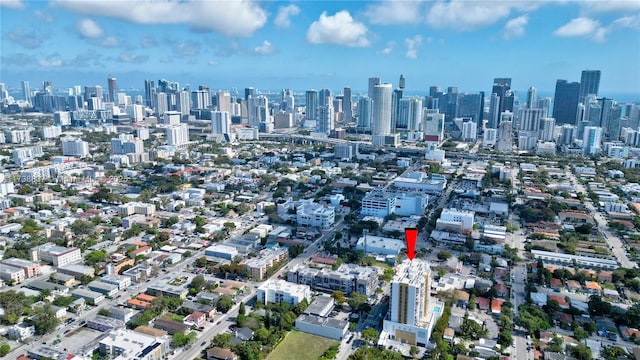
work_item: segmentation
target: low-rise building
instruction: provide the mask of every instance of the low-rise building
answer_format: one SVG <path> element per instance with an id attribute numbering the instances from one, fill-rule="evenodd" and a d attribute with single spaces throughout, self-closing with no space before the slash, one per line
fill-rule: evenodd
<path id="1" fill-rule="evenodd" d="M 298 226 L 316 227 L 322 229 L 326 229 L 332 226 L 335 221 L 335 210 L 333 206 L 327 206 L 311 203 L 306 203 L 299 206 L 296 210 L 296 219 Z"/>
<path id="2" fill-rule="evenodd" d="M 81 249 L 74 247 L 69 248 L 57 246 L 53 243 L 49 242 L 31 249 L 31 260 L 36 262 L 40 260 L 51 264 L 58 267 L 81 262 L 82 260 Z"/>
<path id="3" fill-rule="evenodd" d="M 234 257 L 239 255 L 238 250 L 234 247 L 229 246 L 220 244 L 216 244 L 205 249 L 205 256 L 219 258 L 229 260 L 233 260 Z"/>
<path id="4" fill-rule="evenodd" d="M 296 305 L 305 299 L 308 301 L 311 299 L 311 288 L 307 285 L 301 285 L 292 283 L 282 280 L 270 280 L 263 283 L 258 289 L 256 298 L 264 304 L 273 303 L 285 302 L 295 306 Z"/>
<path id="5" fill-rule="evenodd" d="M 185 317 L 184 322 L 186 324 L 191 326 L 195 326 L 198 328 L 202 328 L 206 322 L 207 318 L 207 314 L 200 312 L 195 312 Z"/>
<path id="6" fill-rule="evenodd" d="M 332 318 L 328 318 L 315 315 L 302 314 L 295 320 L 295 329 L 303 332 L 336 340 L 341 340 L 347 332 L 349 323 L 345 320 L 340 320 Z"/>
<path id="7" fill-rule="evenodd" d="M 169 347 L 169 341 L 161 338 L 148 335 L 138 332 L 129 330 L 119 329 L 108 332 L 110 334 L 99 341 L 99 351 L 102 355 L 106 355 L 113 359 L 122 360 L 128 359 L 145 360 L 160 360 L 168 357 Z"/>
<path id="8" fill-rule="evenodd" d="M 94 317 L 86 321 L 86 325 L 88 328 L 102 332 L 107 332 L 112 330 L 119 329 L 123 328 L 125 323 L 118 319 L 101 315 L 95 315 Z"/>
<path id="9" fill-rule="evenodd" d="M 33 325 L 29 325 L 25 323 L 21 323 L 10 326 L 7 330 L 7 334 L 11 339 L 18 340 L 22 340 L 31 337 L 35 335 L 35 328 Z"/>
<path id="10" fill-rule="evenodd" d="M 166 284 L 164 285 L 157 285 L 149 286 L 146 292 L 151 295 L 156 296 L 175 297 L 185 299 L 189 291 L 185 288 Z"/>
<path id="11" fill-rule="evenodd" d="M 248 259 L 242 262 L 243 267 L 250 275 L 254 279 L 258 281 L 262 281 L 269 270 L 288 259 L 288 249 L 284 248 L 273 248 L 262 250 L 257 257 Z"/>
<path id="12" fill-rule="evenodd" d="M 23 259 L 17 258 L 11 258 L 2 260 L 2 264 L 11 266 L 21 268 L 23 269 L 26 277 L 29 278 L 35 277 L 41 274 L 40 266 L 38 263 Z"/>
<path id="13" fill-rule="evenodd" d="M 3 263 L 0 263 L 0 279 L 8 283 L 13 284 L 17 284 L 23 282 L 25 279 L 25 273 L 23 269 L 18 267 L 7 265 Z"/>
<path id="14" fill-rule="evenodd" d="M 94 267 L 77 264 L 69 264 L 62 266 L 58 267 L 58 272 L 63 274 L 72 275 L 78 280 L 82 279 L 84 277 L 94 277 L 95 273 Z"/>
<path id="15" fill-rule="evenodd" d="M 92 281 L 86 286 L 91 290 L 100 293 L 104 294 L 107 297 L 111 297 L 115 296 L 118 292 L 120 288 L 116 285 L 111 284 L 99 281 Z"/>
<path id="16" fill-rule="evenodd" d="M 303 284 L 308 285 L 313 289 L 328 291 L 341 291 L 348 296 L 355 291 L 369 296 L 373 294 L 378 285 L 378 273 L 376 268 L 370 267 L 366 267 L 350 264 L 342 264 L 338 269 L 334 270 L 325 268 L 323 269 L 316 269 L 301 265 L 297 265 L 290 270 L 287 275 L 287 281 L 298 284 Z"/>
<path id="17" fill-rule="evenodd" d="M 88 303 L 93 305 L 97 305 L 98 304 L 105 299 L 105 296 L 102 294 L 94 291 L 82 289 L 77 289 L 73 291 L 72 291 L 71 295 L 77 298 L 82 298 Z"/>
<path id="18" fill-rule="evenodd" d="M 113 318 L 117 319 L 125 323 L 127 323 L 133 317 L 136 312 L 133 310 L 129 308 L 118 306 L 112 306 L 109 310 L 109 316 Z"/>
<path id="19" fill-rule="evenodd" d="M 154 321 L 153 328 L 164 330 L 171 335 L 177 332 L 184 332 L 189 330 L 190 326 L 181 322 L 177 322 L 169 319 L 159 318 Z"/>
<path id="20" fill-rule="evenodd" d="M 130 286 L 131 284 L 131 278 L 126 276 L 121 275 L 117 275 L 113 274 L 115 275 L 107 275 L 101 278 L 100 279 L 101 282 L 113 285 L 118 286 L 119 290 L 124 290 Z"/>

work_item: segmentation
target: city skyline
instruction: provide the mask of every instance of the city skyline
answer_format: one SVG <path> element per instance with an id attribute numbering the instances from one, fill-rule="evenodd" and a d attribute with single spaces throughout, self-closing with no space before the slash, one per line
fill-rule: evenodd
<path id="1" fill-rule="evenodd" d="M 396 86 L 399 74 L 405 74 L 408 92 L 427 90 L 430 85 L 457 86 L 466 91 L 489 91 L 494 77 L 506 76 L 514 79 L 513 89 L 520 92 L 532 86 L 543 92 L 553 92 L 557 78 L 577 83 L 584 68 L 602 70 L 601 92 L 640 95 L 640 50 L 638 39 L 640 2 L 632 1 L 594 2 L 505 2 L 486 4 L 460 1 L 436 2 L 411 1 L 383 2 L 166 2 L 161 5 L 148 2 L 124 2 L 117 3 L 56 0 L 47 2 L 2 0 L 0 10 L 3 36 L 0 81 L 15 87 L 24 79 L 35 85 L 46 79 L 61 87 L 93 83 L 105 86 L 108 75 L 118 78 L 118 86 L 140 88 L 144 78 L 167 78 L 192 85 L 209 84 L 218 90 L 251 86 L 259 89 L 296 88 L 366 89 L 366 79 L 374 75 Z M 236 15 L 229 21 L 229 11 Z"/>

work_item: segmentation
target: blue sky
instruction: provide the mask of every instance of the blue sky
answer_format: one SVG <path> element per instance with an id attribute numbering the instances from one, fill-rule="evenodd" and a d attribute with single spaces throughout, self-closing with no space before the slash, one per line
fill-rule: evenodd
<path id="1" fill-rule="evenodd" d="M 511 1 L 442 0 L 438 1 L 308 1 L 104 0 L 0 0 L 1 52 L 0 81 L 18 87 L 21 80 L 29 80 L 35 86 L 45 79 L 53 81 L 56 87 L 97 84 L 106 86 L 106 77 L 110 74 L 118 78 L 119 87 L 142 87 L 144 78 L 163 78 L 194 86 L 205 84 L 215 89 L 243 88 L 250 85 L 260 89 L 293 88 L 297 90 L 350 86 L 358 91 L 366 89 L 368 76 L 380 76 L 384 82 L 396 83 L 401 72 L 407 79 L 407 91 L 425 92 L 430 85 L 457 86 L 462 92 L 489 91 L 494 77 L 512 77 L 514 89 L 522 91 L 533 85 L 542 91 L 553 91 L 556 79 L 580 80 L 580 71 L 584 69 L 602 70 L 601 93 L 605 95 L 623 93 L 640 96 L 640 1 L 515 0 Z"/>

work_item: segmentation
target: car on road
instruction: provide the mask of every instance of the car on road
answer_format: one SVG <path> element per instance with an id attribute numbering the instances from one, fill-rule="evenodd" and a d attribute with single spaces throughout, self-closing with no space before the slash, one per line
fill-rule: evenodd
<path id="1" fill-rule="evenodd" d="M 206 341 L 204 341 L 199 345 L 201 346 L 205 346 L 206 345 Z"/>

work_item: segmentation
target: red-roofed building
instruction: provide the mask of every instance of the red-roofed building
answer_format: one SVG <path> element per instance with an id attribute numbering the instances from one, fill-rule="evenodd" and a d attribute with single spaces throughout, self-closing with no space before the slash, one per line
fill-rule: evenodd
<path id="1" fill-rule="evenodd" d="M 505 301 L 506 300 L 498 299 L 493 299 L 491 302 L 491 312 L 494 314 L 500 314 L 502 306 Z"/>
<path id="2" fill-rule="evenodd" d="M 479 310 L 488 310 L 490 305 L 490 301 L 488 298 L 480 297 L 476 297 L 476 305 Z"/>
<path id="3" fill-rule="evenodd" d="M 556 290 L 560 290 L 563 286 L 562 282 L 561 280 L 556 278 L 552 278 L 550 282 L 550 285 L 551 289 Z"/>
<path id="4" fill-rule="evenodd" d="M 139 248 L 132 251 L 131 250 L 130 256 L 131 258 L 135 258 L 140 255 L 146 255 L 151 253 L 152 249 L 150 246 L 149 246 L 146 245 Z"/>
<path id="5" fill-rule="evenodd" d="M 202 328 L 206 322 L 207 316 L 205 313 L 201 312 L 194 312 L 186 317 L 184 320 L 184 323 L 190 325 L 194 325 L 199 328 Z"/>
<path id="6" fill-rule="evenodd" d="M 554 300 L 557 302 L 561 309 L 569 309 L 570 305 L 565 299 L 564 297 L 556 295 L 549 295 L 548 298 L 548 300 Z"/>

